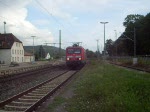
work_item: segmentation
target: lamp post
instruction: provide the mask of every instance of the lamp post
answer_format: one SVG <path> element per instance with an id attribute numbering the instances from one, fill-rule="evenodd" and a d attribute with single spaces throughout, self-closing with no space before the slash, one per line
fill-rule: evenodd
<path id="1" fill-rule="evenodd" d="M 113 30 L 115 31 L 116 43 L 116 58 L 117 56 L 117 30 Z"/>
<path id="2" fill-rule="evenodd" d="M 101 22 L 99 23 L 104 24 L 104 59 L 105 57 L 105 24 L 109 23 L 107 22 Z"/>

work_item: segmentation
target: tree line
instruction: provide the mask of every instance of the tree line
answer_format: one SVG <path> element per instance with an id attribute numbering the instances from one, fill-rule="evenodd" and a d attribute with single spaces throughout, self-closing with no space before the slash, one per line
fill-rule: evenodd
<path id="1" fill-rule="evenodd" d="M 126 17 L 123 23 L 124 28 L 125 26 L 125 31 L 119 36 L 117 40 L 113 41 L 110 39 L 106 40 L 106 52 L 107 52 L 109 56 L 133 56 L 134 54 L 134 45 L 136 41 L 136 55 L 143 56 L 150 55 L 150 14 L 149 12 L 146 16 L 137 14 L 131 14 Z"/>

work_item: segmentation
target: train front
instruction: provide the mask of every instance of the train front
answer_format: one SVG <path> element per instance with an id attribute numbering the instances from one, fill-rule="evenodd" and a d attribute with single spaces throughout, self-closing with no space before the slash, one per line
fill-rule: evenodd
<path id="1" fill-rule="evenodd" d="M 85 62 L 85 51 L 82 47 L 78 46 L 79 47 L 70 47 L 66 48 L 66 63 L 68 67 L 75 67 L 81 65 L 83 65 Z"/>

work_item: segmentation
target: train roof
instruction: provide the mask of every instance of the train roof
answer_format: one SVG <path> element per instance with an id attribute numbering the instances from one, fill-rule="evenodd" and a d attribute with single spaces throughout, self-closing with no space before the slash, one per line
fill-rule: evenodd
<path id="1" fill-rule="evenodd" d="M 70 48 L 82 48 L 85 49 L 81 46 L 69 46 L 65 49 Z"/>

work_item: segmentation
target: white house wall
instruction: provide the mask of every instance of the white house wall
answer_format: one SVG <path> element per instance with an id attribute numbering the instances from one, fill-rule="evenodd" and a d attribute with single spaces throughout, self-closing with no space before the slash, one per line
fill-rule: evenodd
<path id="1" fill-rule="evenodd" d="M 24 56 L 24 62 L 33 62 L 34 60 L 34 56 Z"/>
<path id="2" fill-rule="evenodd" d="M 1 62 L 5 62 L 5 64 L 10 64 L 12 62 L 22 63 L 23 62 L 31 62 L 35 61 L 35 57 L 33 56 L 24 56 L 24 51 L 23 44 L 18 42 L 14 42 L 14 43 L 11 48 L 12 49 L 0 49 L 0 60 Z"/>
<path id="3" fill-rule="evenodd" d="M 0 49 L 0 61 L 5 63 L 6 64 L 10 64 L 11 60 L 11 50 L 9 49 Z"/>
<path id="4" fill-rule="evenodd" d="M 18 62 L 19 63 L 24 62 L 24 49 L 22 43 L 16 42 L 15 41 L 11 49 L 11 62 Z"/>

